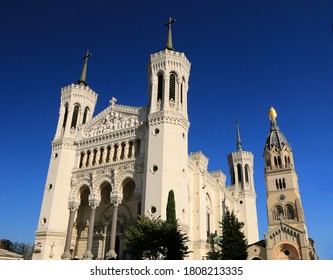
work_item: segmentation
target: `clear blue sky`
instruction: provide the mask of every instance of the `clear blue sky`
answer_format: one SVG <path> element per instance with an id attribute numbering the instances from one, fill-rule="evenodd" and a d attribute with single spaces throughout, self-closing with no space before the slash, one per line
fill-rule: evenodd
<path id="1" fill-rule="evenodd" d="M 176 50 L 185 53 L 192 64 L 189 86 L 189 116 L 191 124 L 189 138 L 189 152 L 201 150 L 209 159 L 209 170 L 221 169 L 228 177 L 227 155 L 236 149 L 235 121 L 239 119 L 243 149 L 253 152 L 255 159 L 255 181 L 260 237 L 267 231 L 266 202 L 263 159 L 264 144 L 269 131 L 268 110 L 272 104 L 278 112 L 277 122 L 292 146 L 309 235 L 315 240 L 317 252 L 321 259 L 333 259 L 333 231 L 331 199 L 333 194 L 332 171 L 332 150 L 330 141 L 333 137 L 332 123 L 333 87 L 333 38 L 332 33 L 333 1 L 325 0 L 277 0 L 163 1 L 132 1 L 124 0 L 102 1 L 15 1 L 2 1 L 0 12 L 0 83 L 1 103 L 0 118 L 2 122 L 0 164 L 1 175 L 0 188 L 0 237 L 14 241 L 33 243 L 41 205 L 51 150 L 51 142 L 54 136 L 57 123 L 60 100 L 60 88 L 78 81 L 83 63 L 82 58 L 88 47 L 93 54 L 89 62 L 87 79 L 90 87 L 100 94 L 95 114 L 107 107 L 111 98 L 115 96 L 120 104 L 139 106 L 146 105 L 148 101 L 146 65 L 150 54 L 162 50 L 165 45 L 167 30 L 163 25 L 171 15 L 177 20 L 173 28 L 173 43 Z"/>

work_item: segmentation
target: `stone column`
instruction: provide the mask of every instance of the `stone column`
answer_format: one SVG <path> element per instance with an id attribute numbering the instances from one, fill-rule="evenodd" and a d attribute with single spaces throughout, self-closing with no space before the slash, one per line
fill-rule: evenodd
<path id="1" fill-rule="evenodd" d="M 66 238 L 64 252 L 61 257 L 63 260 L 67 260 L 71 259 L 70 249 L 72 236 L 74 222 L 75 214 L 79 206 L 79 202 L 73 201 L 74 202 L 69 202 L 69 208 L 70 212 Z"/>
<path id="2" fill-rule="evenodd" d="M 99 205 L 99 201 L 93 200 L 89 202 L 89 203 L 91 207 L 91 210 L 89 222 L 88 237 L 86 251 L 84 255 L 84 259 L 89 260 L 91 260 L 93 257 L 92 250 L 92 246 L 94 230 L 95 217 L 96 209 Z"/>
<path id="3" fill-rule="evenodd" d="M 103 152 L 101 154 L 101 164 L 107 163 L 106 162 L 107 150 L 107 146 L 103 146 Z"/>
<path id="4" fill-rule="evenodd" d="M 115 251 L 116 235 L 117 226 L 118 214 L 118 209 L 120 202 L 121 204 L 122 198 L 118 196 L 117 197 L 113 197 L 112 196 L 111 201 L 113 204 L 113 211 L 111 228 L 110 247 L 110 248 L 106 256 L 107 259 L 116 259 L 117 255 Z"/>
<path id="5" fill-rule="evenodd" d="M 116 161 L 119 161 L 121 158 L 122 147 L 122 143 L 121 142 L 116 145 L 118 145 L 117 152 L 117 157 Z"/>
<path id="6" fill-rule="evenodd" d="M 124 153 L 124 159 L 128 159 L 129 147 L 129 142 L 127 141 L 125 142 Z"/>

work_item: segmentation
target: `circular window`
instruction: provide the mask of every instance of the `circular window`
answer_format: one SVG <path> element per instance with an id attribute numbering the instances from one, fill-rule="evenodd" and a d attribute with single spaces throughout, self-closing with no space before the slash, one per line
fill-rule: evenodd
<path id="1" fill-rule="evenodd" d="M 157 164 L 156 166 L 155 164 L 152 169 L 154 171 L 152 172 L 157 172 L 158 168 Z"/>
<path id="2" fill-rule="evenodd" d="M 243 202 L 244 201 L 240 200 L 240 204 L 243 204 Z"/>
<path id="3" fill-rule="evenodd" d="M 151 211 L 152 214 L 156 213 L 157 210 L 155 206 L 152 206 L 150 211 Z"/>
<path id="4" fill-rule="evenodd" d="M 58 156 L 58 153 L 55 153 L 53 157 L 54 157 L 55 160 Z"/>
<path id="5" fill-rule="evenodd" d="M 48 220 L 44 217 L 41 222 L 43 226 L 44 225 L 45 225 L 47 221 Z"/>
<path id="6" fill-rule="evenodd" d="M 49 183 L 48 190 L 50 190 L 54 187 L 52 186 L 54 185 L 50 184 Z"/>
<path id="7" fill-rule="evenodd" d="M 278 198 L 279 201 L 284 201 L 286 198 L 287 197 L 283 194 L 280 194 Z"/>
<path id="8" fill-rule="evenodd" d="M 155 136 L 156 135 L 159 134 L 160 131 L 157 127 L 154 131 Z"/>

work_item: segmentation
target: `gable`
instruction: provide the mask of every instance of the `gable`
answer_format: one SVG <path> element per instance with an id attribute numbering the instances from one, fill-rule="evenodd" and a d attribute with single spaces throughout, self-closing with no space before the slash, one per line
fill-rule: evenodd
<path id="1" fill-rule="evenodd" d="M 82 127 L 81 136 L 83 139 L 92 137 L 124 130 L 129 129 L 134 129 L 139 127 L 143 123 L 146 118 L 146 112 L 145 107 L 135 107 L 116 104 L 112 102 L 112 104 L 92 119 L 86 124 Z"/>

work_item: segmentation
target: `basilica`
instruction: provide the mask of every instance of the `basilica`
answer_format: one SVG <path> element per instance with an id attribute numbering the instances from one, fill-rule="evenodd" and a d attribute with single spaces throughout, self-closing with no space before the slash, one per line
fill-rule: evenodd
<path id="1" fill-rule="evenodd" d="M 114 96 L 110 101 L 110 105 L 98 114 L 94 114 L 98 94 L 87 85 L 86 78 L 89 52 L 85 55 L 82 73 L 78 82 L 62 88 L 58 124 L 56 128 L 35 239 L 33 260 L 104 259 L 131 259 L 126 250 L 124 232 L 137 221 L 138 215 L 165 219 L 168 194 L 170 190 L 174 190 L 177 218 L 181 229 L 189 238 L 189 259 L 198 260 L 205 259 L 207 254 L 207 236 L 211 234 L 221 234 L 220 222 L 227 208 L 233 211 L 244 225 L 243 230 L 249 245 L 249 259 L 316 259 L 313 240 L 308 238 L 291 146 L 277 125 L 275 108 L 270 109 L 270 132 L 264 147 L 265 173 L 267 192 L 268 231 L 263 240 L 259 240 L 256 204 L 256 196 L 253 172 L 254 168 L 253 153 L 243 150 L 238 123 L 236 127 L 237 147 L 228 157 L 231 185 L 226 185 L 226 175 L 221 171 L 208 171 L 208 159 L 201 151 L 188 153 L 188 134 L 190 125 L 187 107 L 188 89 L 191 64 L 184 54 L 175 50 L 172 43 L 172 22 L 171 17 L 168 22 L 168 34 L 165 48 L 151 55 L 147 65 L 149 101 L 147 105 L 136 107 L 120 104 Z"/>

